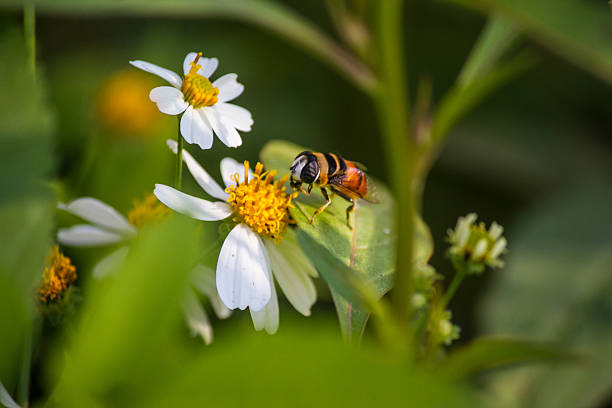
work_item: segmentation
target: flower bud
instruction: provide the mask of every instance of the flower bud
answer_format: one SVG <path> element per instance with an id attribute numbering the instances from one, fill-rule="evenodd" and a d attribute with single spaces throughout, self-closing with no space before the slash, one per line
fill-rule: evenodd
<path id="1" fill-rule="evenodd" d="M 448 241 L 451 245 L 448 251 L 454 266 L 457 268 L 464 268 L 467 273 L 478 273 L 483 272 L 486 266 L 495 267 L 501 267 L 504 263 L 498 258 L 506 251 L 507 241 L 503 236 L 503 227 L 494 221 L 487 230 L 484 223 L 476 224 L 477 215 L 473 212 L 463 217 L 459 217 L 455 229 L 448 232 Z"/>

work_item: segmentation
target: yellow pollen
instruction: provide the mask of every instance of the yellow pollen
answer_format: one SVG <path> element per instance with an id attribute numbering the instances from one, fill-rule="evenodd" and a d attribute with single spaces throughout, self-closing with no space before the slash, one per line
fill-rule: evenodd
<path id="1" fill-rule="evenodd" d="M 230 195 L 227 200 L 230 204 L 234 214 L 233 221 L 237 223 L 244 223 L 261 236 L 265 236 L 277 242 L 282 241 L 282 236 L 288 224 L 293 223 L 288 209 L 291 205 L 291 201 L 298 193 L 286 194 L 284 185 L 288 176 L 284 176 L 281 180 L 274 182 L 273 178 L 277 171 L 262 173 L 263 165 L 258 162 L 251 180 L 248 179 L 249 167 L 249 162 L 245 160 L 244 165 L 245 177 L 243 182 L 239 183 L 239 174 L 235 173 L 230 178 L 237 184 L 228 186 L 225 191 Z"/>
<path id="2" fill-rule="evenodd" d="M 38 290 L 39 299 L 45 303 L 49 303 L 62 295 L 76 279 L 76 268 L 71 263 L 70 259 L 59 252 L 59 246 L 55 245 L 48 259 L 43 274 L 42 282 Z"/>
<path id="3" fill-rule="evenodd" d="M 209 79 L 197 73 L 201 66 L 197 63 L 203 53 L 199 52 L 194 61 L 190 63 L 191 67 L 189 72 L 184 78 L 181 90 L 184 96 L 184 100 L 195 108 L 206 106 L 211 106 L 217 103 L 218 99 L 219 89 L 213 86 Z"/>
<path id="4" fill-rule="evenodd" d="M 171 213 L 169 209 L 157 200 L 156 196 L 152 192 L 142 200 L 134 200 L 133 209 L 129 212 L 128 217 L 129 222 L 134 226 L 138 228 L 144 226 L 142 225 L 153 223 L 159 221 L 167 216 Z"/>

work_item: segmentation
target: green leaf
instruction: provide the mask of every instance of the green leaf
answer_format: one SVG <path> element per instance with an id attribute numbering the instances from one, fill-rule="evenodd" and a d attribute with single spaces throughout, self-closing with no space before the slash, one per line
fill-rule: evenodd
<path id="1" fill-rule="evenodd" d="M 576 360 L 578 356 L 557 346 L 545 343 L 519 339 L 483 337 L 473 341 L 467 345 L 452 352 L 436 369 L 438 373 L 446 378 L 457 380 L 489 370 L 525 363 L 548 361 L 561 361 Z"/>
<path id="2" fill-rule="evenodd" d="M 589 407 L 601 405 L 609 397 L 612 386 L 612 298 L 612 256 L 612 230 L 609 226 L 611 194 L 608 184 L 597 185 L 584 181 L 582 185 L 569 187 L 565 193 L 554 196 L 521 216 L 518 225 L 508 233 L 509 251 L 506 268 L 497 274 L 481 307 L 481 324 L 485 331 L 493 334 L 526 337 L 559 344 L 564 347 L 586 353 L 591 357 L 584 364 L 529 368 L 491 376 L 490 386 L 495 392 L 515 401 L 519 406 L 542 407 Z"/>
<path id="3" fill-rule="evenodd" d="M 365 350 L 348 348 L 337 341 L 335 329 L 331 323 L 311 316 L 308 331 L 301 325 L 291 322 L 284 322 L 281 329 L 275 336 L 257 336 L 250 330 L 235 331 L 215 344 L 213 352 L 201 354 L 192 358 L 189 365 L 182 370 L 161 389 L 152 389 L 147 401 L 137 406 L 156 407 L 207 406 L 298 407 L 344 407 L 402 406 L 409 399 L 410 406 L 434 408 L 451 407 L 455 408 L 480 406 L 474 395 L 461 385 L 448 383 L 423 369 L 388 359 L 380 358 L 369 349 Z"/>
<path id="4" fill-rule="evenodd" d="M 451 1 L 501 15 L 515 23 L 520 29 L 546 47 L 612 84 L 612 39 L 610 35 L 610 13 L 606 2 L 594 2 L 575 0 L 553 1 L 516 0 L 512 1 L 498 0 L 449 0 Z"/>
<path id="5" fill-rule="evenodd" d="M 353 231 L 347 226 L 345 212 L 349 203 L 339 197 L 333 198 L 330 206 L 316 218 L 313 225 L 308 225 L 308 221 L 316 209 L 325 202 L 322 196 L 315 188 L 309 198 L 301 194 L 294 202 L 296 208 L 292 210 L 292 214 L 298 225 L 297 235 L 302 248 L 313 262 L 330 287 L 338 314 L 342 331 L 346 339 L 358 341 L 361 337 L 369 315 L 362 304 L 358 304 L 360 295 L 374 294 L 374 298 L 379 298 L 392 288 L 395 262 L 395 203 L 392 195 L 381 182 L 376 182 L 379 203 L 370 203 L 359 199 L 358 206 L 351 218 Z M 306 149 L 290 143 L 279 141 L 272 141 L 261 150 L 261 158 L 268 169 L 277 169 L 281 175 L 287 172 L 297 154 Z M 432 245 L 431 237 L 423 221 L 417 223 L 417 231 L 415 253 L 419 262 L 426 262 L 431 255 Z M 366 288 L 359 288 L 355 295 L 355 275 Z"/>
<path id="6" fill-rule="evenodd" d="M 489 19 L 472 50 L 462 69 L 457 81 L 460 86 L 466 86 L 484 76 L 493 68 L 500 58 L 510 47 L 514 42 L 518 35 L 518 31 L 512 22 L 498 15 L 493 15 Z"/>
<path id="7" fill-rule="evenodd" d="M 90 400 L 99 398 L 114 406 L 135 406 L 123 401 L 127 394 L 146 395 L 151 388 L 160 387 L 168 380 L 166 372 L 175 366 L 178 356 L 171 354 L 177 351 L 170 346 L 187 333 L 181 306 L 196 259 L 197 242 L 194 222 L 181 216 L 174 216 L 162 223 L 140 231 L 121 270 L 103 281 L 94 281 L 84 290 L 80 324 L 71 334 L 67 341 L 60 344 L 48 366 L 62 369 L 61 378 L 53 395 L 53 402 L 59 406 L 72 405 L 76 406 L 95 405 Z M 50 375 L 55 383 L 61 373 L 51 371 Z"/>
<path id="8" fill-rule="evenodd" d="M 0 379 L 11 391 L 17 372 L 17 360 L 21 357 L 24 340 L 33 316 L 36 284 L 42 275 L 46 256 L 51 246 L 52 217 L 55 211 L 52 192 L 45 184 L 53 168 L 52 151 L 52 138 L 53 120 L 45 100 L 46 85 L 43 77 L 34 79 L 27 67 L 27 59 L 24 47 L 23 35 L 20 30 L 8 26 L 0 39 L 0 90 L 0 163 L 2 167 L 0 174 L 0 257 L 0 325 L 3 329 L 0 338 Z"/>
<path id="9" fill-rule="evenodd" d="M 455 86 L 443 99 L 436 108 L 432 129 L 432 145 L 437 145 L 451 128 L 464 116 L 493 92 L 513 78 L 522 73 L 534 65 L 537 60 L 533 52 L 525 51 L 510 60 L 499 65 L 489 71 L 486 75 L 463 86 Z"/>

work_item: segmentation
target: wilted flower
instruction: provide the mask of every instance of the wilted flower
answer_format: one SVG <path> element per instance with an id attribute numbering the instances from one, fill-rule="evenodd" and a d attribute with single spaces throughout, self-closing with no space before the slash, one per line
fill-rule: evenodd
<path id="1" fill-rule="evenodd" d="M 75 266 L 71 263 L 70 259 L 61 253 L 57 245 L 55 245 L 47 259 L 46 265 L 43 272 L 41 281 L 37 291 L 39 302 L 38 309 L 50 324 L 57 325 L 61 323 L 65 317 L 71 314 L 75 311 L 75 305 L 80 299 L 77 288 L 73 286 L 77 276 Z"/>
<path id="2" fill-rule="evenodd" d="M 59 247 L 57 245 L 53 247 L 52 252 L 48 258 L 43 274 L 41 284 L 38 291 L 40 302 L 47 303 L 57 300 L 63 296 L 63 295 L 74 282 L 77 276 L 75 267 L 71 262 L 69 258 L 65 256 L 59 251 Z"/>
<path id="3" fill-rule="evenodd" d="M 213 131 L 223 143 L 230 147 L 237 147 L 242 144 L 242 140 L 237 130 L 250 131 L 253 123 L 251 114 L 248 110 L 228 102 L 239 96 L 244 91 L 244 86 L 237 82 L 237 74 L 231 73 L 223 76 L 211 83 L 209 79 L 218 66 L 218 58 L 202 58 L 202 53 L 191 52 L 186 57 L 183 64 L 184 78 L 171 71 L 150 63 L 138 60 L 130 61 L 133 66 L 159 76 L 169 82 L 173 86 L 163 86 L 155 88 L 150 92 L 150 99 L 156 103 L 161 112 L 171 115 L 178 115 L 183 113 L 180 123 L 180 131 L 186 142 L 198 144 L 202 149 L 211 149 L 213 142 Z"/>
<path id="4" fill-rule="evenodd" d="M 149 194 L 143 201 L 135 200 L 133 209 L 129 213 L 127 219 L 112 207 L 94 198 L 79 198 L 66 205 L 61 203 L 58 207 L 94 224 L 82 224 L 59 230 L 57 236 L 59 242 L 66 246 L 89 247 L 103 246 L 120 243 L 124 245 L 112 252 L 97 263 L 93 270 L 93 277 L 102 278 L 121 268 L 127 256 L 129 248 L 127 244 L 137 234 L 137 229 L 160 220 L 169 215 L 170 211 L 155 198 L 154 194 Z M 207 345 L 212 341 L 212 327 L 204 309 L 191 288 L 183 300 L 183 307 L 185 314 L 185 318 L 193 334 L 199 334 Z M 218 317 L 227 318 L 231 312 L 223 306 L 216 293 L 214 281 L 214 271 L 199 264 L 192 273 L 192 285 L 199 292 L 208 297 Z"/>
<path id="5" fill-rule="evenodd" d="M 493 222 L 488 231 L 483 222 L 475 224 L 477 217 L 476 213 L 471 213 L 464 217 L 459 217 L 455 230 L 448 230 L 448 240 L 451 245 L 449 252 L 451 259 L 456 266 L 460 263 L 468 266 L 467 273 L 478 273 L 484 270 L 485 265 L 493 267 L 503 267 L 503 261 L 499 259 L 500 255 L 505 252 L 507 244 L 506 238 L 502 237 L 503 229 L 499 224 Z"/>
<path id="6" fill-rule="evenodd" d="M 287 177 L 274 182 L 275 171 L 263 173 L 263 166 L 258 162 L 254 172 L 250 170 L 248 161 L 241 164 L 230 158 L 221 160 L 221 175 L 227 187 L 222 189 L 188 152 L 183 151 L 183 159 L 192 175 L 205 192 L 221 201 L 212 202 L 188 195 L 166 185 L 157 184 L 154 191 L 159 200 L 174 210 L 203 221 L 213 221 L 231 218 L 234 226 L 222 245 L 216 268 L 216 285 L 220 298 L 228 308 L 245 310 L 248 306 L 257 331 L 265 328 L 268 333 L 274 333 L 278 327 L 278 303 L 272 273 L 290 302 L 304 316 L 310 315 L 310 309 L 316 298 L 316 290 L 310 278 L 318 276 L 315 269 L 296 243 L 293 231 L 287 227 L 291 221 L 288 209 L 294 196 L 285 192 L 284 183 Z M 168 139 L 168 146 L 176 153 L 177 143 Z"/>

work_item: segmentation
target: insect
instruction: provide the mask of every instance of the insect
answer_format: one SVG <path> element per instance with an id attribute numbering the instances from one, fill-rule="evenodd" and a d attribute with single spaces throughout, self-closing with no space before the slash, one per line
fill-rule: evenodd
<path id="1" fill-rule="evenodd" d="M 377 202 L 373 194 L 373 186 L 365 172 L 365 167 L 358 163 L 346 160 L 339 156 L 331 153 L 321 153 L 305 151 L 297 155 L 291 167 L 291 187 L 309 196 L 315 183 L 319 188 L 327 202 L 317 209 L 308 223 L 312 224 L 316 216 L 323 212 L 331 202 L 327 189 L 352 203 L 346 211 L 347 226 L 352 229 L 350 222 L 350 214 L 354 211 L 357 199 L 364 199 L 371 202 Z M 303 183 L 308 185 L 307 191 L 302 187 Z"/>

